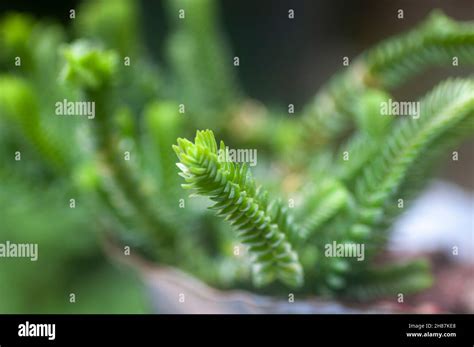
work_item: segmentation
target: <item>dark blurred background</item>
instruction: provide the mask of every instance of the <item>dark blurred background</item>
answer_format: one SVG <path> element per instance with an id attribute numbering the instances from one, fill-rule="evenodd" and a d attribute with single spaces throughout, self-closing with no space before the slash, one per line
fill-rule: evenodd
<path id="1" fill-rule="evenodd" d="M 355 57 L 365 49 L 383 39 L 411 28 L 427 16 L 429 12 L 436 8 L 441 9 L 448 15 L 459 20 L 472 20 L 474 16 L 474 0 L 355 0 L 351 1 L 335 0 L 312 1 L 308 0 L 244 0 L 238 1 L 220 0 L 222 27 L 231 44 L 234 55 L 240 56 L 239 78 L 249 96 L 266 102 L 301 105 L 308 101 L 320 85 L 341 67 L 342 56 Z M 142 25 L 151 54 L 163 61 L 163 48 L 168 31 L 162 1 L 140 0 L 143 20 Z M 80 1 L 76 0 L 60 1 L 33 1 L 19 0 L 0 3 L 0 13 L 9 10 L 33 13 L 40 18 L 53 18 L 67 25 L 69 21 L 68 12 L 71 8 L 77 8 Z M 413 92 L 420 93 L 442 77 L 432 71 L 423 76 L 413 88 L 404 91 L 413 97 Z M 288 22 L 288 9 L 295 9 L 295 19 Z M 404 9 L 404 20 L 397 19 L 397 9 Z M 461 68 L 451 72 L 464 73 Z"/>

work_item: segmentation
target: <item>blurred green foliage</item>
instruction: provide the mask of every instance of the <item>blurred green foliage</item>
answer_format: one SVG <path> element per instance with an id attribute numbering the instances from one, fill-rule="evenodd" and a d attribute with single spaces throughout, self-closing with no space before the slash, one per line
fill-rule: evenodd
<path id="1" fill-rule="evenodd" d="M 427 175 L 442 155 L 473 133 L 474 89 L 472 77 L 445 82 L 422 99 L 422 122 L 379 117 L 379 103 L 392 97 L 390 91 L 415 74 L 432 65 L 450 65 L 453 54 L 458 56 L 463 65 L 474 64 L 474 23 L 458 23 L 437 12 L 411 32 L 389 40 L 363 54 L 324 86 L 299 116 L 288 117 L 287 110 L 270 110 L 247 98 L 237 83 L 230 49 L 221 35 L 217 3 L 210 0 L 167 0 L 165 4 L 172 29 L 167 41 L 167 64 L 158 64 L 149 57 L 139 27 L 141 10 L 133 0 L 85 1 L 78 10 L 71 30 L 21 14 L 7 14 L 0 22 L 0 177 L 3 183 L 0 192 L 1 241 L 39 243 L 39 261 L 0 259 L 0 312 L 146 312 L 150 309 L 140 279 L 131 269 L 112 264 L 103 253 L 103 240 L 112 237 L 119 246 L 130 246 L 133 254 L 161 264 L 177 266 L 220 288 L 253 288 L 250 265 L 266 267 L 265 261 L 284 266 L 277 274 L 261 270 L 253 282 L 270 285 L 255 290 L 276 295 L 287 287 L 270 281 L 277 278 L 297 287 L 301 293 L 365 298 L 421 290 L 431 284 L 428 267 L 424 260 L 378 268 L 374 263 L 324 257 L 324 244 L 333 242 L 365 242 L 370 260 L 383 249 L 388 227 L 401 210 L 392 208 L 400 196 L 408 201 L 427 183 Z M 189 199 L 181 188 L 172 147 L 178 137 L 190 137 L 200 128 L 210 128 L 232 147 L 259 148 L 259 164 L 254 173 L 255 181 L 264 180 L 269 197 L 258 195 L 244 165 L 219 166 L 213 159 L 212 132 L 207 141 L 183 142 L 187 152 L 216 164 L 212 168 L 228 178 L 234 188 L 195 184 L 198 192 L 231 207 L 238 203 L 227 192 L 239 192 L 239 197 L 256 199 L 265 222 L 253 220 L 255 228 L 248 236 L 262 238 L 258 230 L 265 229 L 273 240 L 269 249 L 261 250 L 254 243 L 249 252 L 270 252 L 251 258 L 232 254 L 241 241 L 228 225 L 203 208 L 211 203 L 204 197 Z M 55 103 L 64 99 L 95 101 L 96 119 L 55 115 Z M 192 174 L 208 174 L 206 163 L 181 158 L 186 177 L 194 182 L 197 178 L 185 173 L 192 168 Z M 220 214 L 243 223 L 250 216 L 238 216 L 221 209 Z M 274 260 L 273 256 L 288 257 L 292 264 Z M 351 161 L 341 160 L 344 150 L 352 154 Z M 297 201 L 295 209 L 286 207 L 288 198 Z M 76 304 L 69 303 L 69 293 L 76 293 Z M 69 199 L 76 199 L 77 208 L 69 208 Z M 16 152 L 21 151 L 21 161 L 13 160 Z M 185 18 L 178 17 L 184 8 Z"/>

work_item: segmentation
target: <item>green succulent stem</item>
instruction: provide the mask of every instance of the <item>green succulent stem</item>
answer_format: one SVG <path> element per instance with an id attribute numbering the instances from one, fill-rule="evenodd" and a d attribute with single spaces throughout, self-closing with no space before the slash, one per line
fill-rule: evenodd
<path id="1" fill-rule="evenodd" d="M 453 66 L 453 58 L 458 59 L 458 65 L 467 66 L 474 66 L 474 29 L 473 22 L 456 22 L 439 11 L 433 11 L 427 20 L 411 31 L 398 35 L 386 40 L 365 52 L 341 72 L 336 75 L 325 85 L 321 88 L 312 101 L 303 111 L 301 133 L 306 147 L 313 151 L 329 143 L 334 143 L 345 131 L 349 129 L 354 115 L 353 107 L 369 88 L 393 89 L 415 75 L 432 66 Z"/>
<path id="2" fill-rule="evenodd" d="M 136 217 L 143 227 L 143 231 L 147 234 L 149 239 L 155 241 L 160 251 L 158 258 L 165 261 L 169 261 L 174 258 L 176 239 L 172 232 L 173 228 L 161 214 L 158 208 L 154 208 L 146 195 L 141 189 L 141 185 L 136 173 L 125 161 L 122 154 L 118 150 L 118 138 L 111 124 L 111 118 L 115 113 L 117 109 L 114 92 L 114 85 L 117 67 L 115 54 L 111 51 L 103 51 L 85 41 L 80 41 L 65 49 L 65 56 L 68 61 L 63 71 L 63 78 L 81 87 L 87 100 L 94 102 L 96 115 L 92 125 L 101 167 L 101 174 L 106 181 L 111 176 L 122 194 L 126 198 Z"/>
<path id="3" fill-rule="evenodd" d="M 264 285 L 277 278 L 290 286 L 300 286 L 303 281 L 303 271 L 297 255 L 284 232 L 279 228 L 275 217 L 271 214 L 265 191 L 257 189 L 254 181 L 246 165 L 238 165 L 232 162 L 221 162 L 218 157 L 218 148 L 212 130 L 197 131 L 194 143 L 182 138 L 178 139 L 178 144 L 173 147 L 180 161 L 177 165 L 181 171 L 180 175 L 188 182 L 182 187 L 192 189 L 198 194 L 207 196 L 216 203 L 211 207 L 220 216 L 225 218 L 238 232 L 238 236 L 241 242 L 247 245 L 253 264 L 252 268 L 254 281 L 258 285 Z M 222 141 L 220 149 L 226 149 Z"/>

